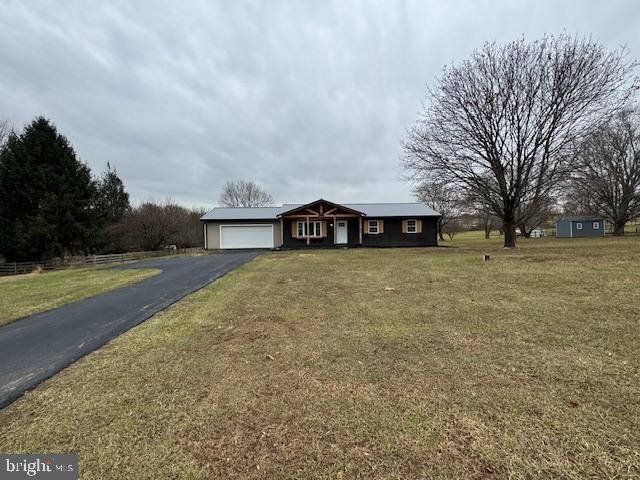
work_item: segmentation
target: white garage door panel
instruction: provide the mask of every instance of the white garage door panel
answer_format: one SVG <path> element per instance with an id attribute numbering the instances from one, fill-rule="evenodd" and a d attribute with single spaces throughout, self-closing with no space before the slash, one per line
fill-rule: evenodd
<path id="1" fill-rule="evenodd" d="M 273 225 L 222 225 L 220 228 L 220 244 L 222 249 L 257 248 L 273 248 Z"/>

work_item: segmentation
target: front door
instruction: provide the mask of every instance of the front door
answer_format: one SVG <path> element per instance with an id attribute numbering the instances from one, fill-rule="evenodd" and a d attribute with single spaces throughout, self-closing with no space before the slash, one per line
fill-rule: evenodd
<path id="1" fill-rule="evenodd" d="M 345 220 L 337 220 L 336 223 L 336 244 L 348 244 L 348 222 Z"/>

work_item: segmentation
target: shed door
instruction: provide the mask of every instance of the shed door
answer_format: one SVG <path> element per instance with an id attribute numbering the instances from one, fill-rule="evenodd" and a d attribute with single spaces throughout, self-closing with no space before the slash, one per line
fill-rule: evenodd
<path id="1" fill-rule="evenodd" d="M 274 248 L 273 231 L 273 226 L 269 224 L 267 225 L 222 225 L 220 228 L 220 248 L 225 249 L 262 248 Z"/>

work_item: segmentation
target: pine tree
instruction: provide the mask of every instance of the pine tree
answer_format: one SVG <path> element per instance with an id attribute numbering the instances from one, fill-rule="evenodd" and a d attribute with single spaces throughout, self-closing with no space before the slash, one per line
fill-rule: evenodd
<path id="1" fill-rule="evenodd" d="M 12 133 L 0 155 L 0 252 L 10 260 L 36 260 L 86 252 L 96 239 L 95 209 L 97 187 L 88 167 L 77 159 L 75 151 L 68 140 L 60 134 L 50 121 L 39 116 L 18 135 Z"/>
<path id="2" fill-rule="evenodd" d="M 103 252 L 118 252 L 123 250 L 122 239 L 115 227 L 130 209 L 129 195 L 125 190 L 123 182 L 117 174 L 117 170 L 107 163 L 107 169 L 97 181 L 97 216 L 96 225 L 99 230 L 96 247 Z"/>
<path id="3" fill-rule="evenodd" d="M 117 170 L 107 163 L 107 169 L 98 181 L 98 207 L 101 217 L 109 224 L 115 223 L 122 219 L 123 215 L 130 209 L 129 194 L 125 191 L 124 184 L 117 174 Z"/>

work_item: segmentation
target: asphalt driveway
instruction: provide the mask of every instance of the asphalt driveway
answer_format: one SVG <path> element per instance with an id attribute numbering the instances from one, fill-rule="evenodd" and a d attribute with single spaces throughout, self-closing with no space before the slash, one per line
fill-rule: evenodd
<path id="1" fill-rule="evenodd" d="M 115 267 L 121 269 L 144 268 L 159 268 L 163 271 L 155 276 L 127 286 L 19 320 L 0 328 L 0 407 L 6 406 L 25 392 L 85 355 L 91 352 L 185 296 L 197 290 L 262 253 L 257 251 L 230 251 L 194 257 L 168 257 L 147 260 Z"/>

